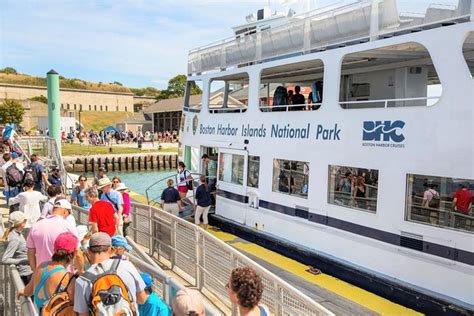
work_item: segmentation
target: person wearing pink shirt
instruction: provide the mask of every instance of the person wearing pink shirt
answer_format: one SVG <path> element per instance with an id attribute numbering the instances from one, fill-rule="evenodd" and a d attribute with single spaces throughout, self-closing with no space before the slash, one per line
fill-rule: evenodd
<path id="1" fill-rule="evenodd" d="M 62 233 L 67 232 L 72 232 L 77 238 L 77 229 L 70 224 L 66 219 L 69 215 L 71 210 L 71 205 L 66 199 L 60 199 L 55 202 L 52 214 L 48 216 L 44 219 L 33 224 L 27 239 L 26 245 L 29 251 L 27 251 L 29 264 L 33 270 L 39 266 L 42 262 L 50 261 L 54 252 L 54 244 L 57 237 Z M 83 261 L 82 252 L 78 251 L 74 261 L 74 266 L 78 272 L 83 272 Z M 80 242 L 76 247 L 80 248 Z"/>
<path id="2" fill-rule="evenodd" d="M 123 207 L 123 236 L 125 237 L 127 234 L 127 230 L 131 223 L 130 219 L 131 201 L 130 195 L 125 191 L 129 189 L 128 188 L 123 182 L 119 182 L 116 187 L 115 190 L 121 193 L 122 194 L 123 202 L 124 202 Z"/>

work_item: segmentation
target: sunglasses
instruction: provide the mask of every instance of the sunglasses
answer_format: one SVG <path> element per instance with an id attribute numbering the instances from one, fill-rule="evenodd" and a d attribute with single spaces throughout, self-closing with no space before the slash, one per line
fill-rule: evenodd
<path id="1" fill-rule="evenodd" d="M 113 183 L 121 183 L 118 181 L 113 181 Z"/>

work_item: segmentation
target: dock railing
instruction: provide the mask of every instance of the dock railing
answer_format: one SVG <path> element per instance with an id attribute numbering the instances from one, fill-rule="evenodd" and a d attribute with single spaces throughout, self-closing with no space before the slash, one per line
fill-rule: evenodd
<path id="1" fill-rule="evenodd" d="M 233 268 L 245 266 L 251 266 L 261 277 L 264 284 L 262 303 L 268 306 L 273 315 L 334 315 L 331 312 L 277 276 L 270 272 L 227 244 L 201 228 L 185 220 L 168 213 L 156 207 L 132 202 L 131 217 L 131 223 L 128 234 L 135 243 L 163 269 L 168 269 L 185 281 L 187 285 L 199 289 L 208 300 L 219 303 L 219 309 L 225 314 L 237 314 L 237 306 L 229 300 L 225 285 L 229 278 Z M 78 223 L 87 225 L 88 217 L 88 212 L 80 208 L 74 206 L 74 214 Z"/>

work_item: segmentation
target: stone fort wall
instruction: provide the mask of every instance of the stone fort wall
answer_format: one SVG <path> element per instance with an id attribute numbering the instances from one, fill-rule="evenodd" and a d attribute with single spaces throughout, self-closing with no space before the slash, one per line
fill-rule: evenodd
<path id="1" fill-rule="evenodd" d="M 60 88 L 60 99 L 62 110 L 103 111 L 113 112 L 119 111 L 134 112 L 134 95 L 131 93 L 126 93 L 102 91 L 86 90 Z M 47 96 L 47 91 L 46 87 L 19 85 L 0 83 L 0 99 L 7 99 L 25 100 L 39 95 Z"/>

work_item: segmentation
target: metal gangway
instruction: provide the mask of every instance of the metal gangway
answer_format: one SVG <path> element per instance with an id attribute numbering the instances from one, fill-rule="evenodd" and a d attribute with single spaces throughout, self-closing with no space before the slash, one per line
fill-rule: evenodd
<path id="1" fill-rule="evenodd" d="M 245 266 L 251 266 L 261 277 L 264 284 L 262 303 L 268 306 L 273 315 L 334 315 L 330 311 L 301 292 L 274 274 L 270 272 L 221 240 L 199 227 L 183 219 L 168 213 L 154 206 L 136 203 L 132 203 L 131 216 L 131 223 L 128 237 L 139 259 L 134 261 L 139 269 L 144 269 L 152 275 L 157 285 L 157 291 L 169 305 L 177 289 L 185 286 L 198 289 L 206 300 L 207 315 L 238 315 L 237 306 L 230 301 L 225 285 L 233 268 Z M 74 206 L 74 213 L 77 223 L 84 225 L 88 223 L 88 211 Z"/>

